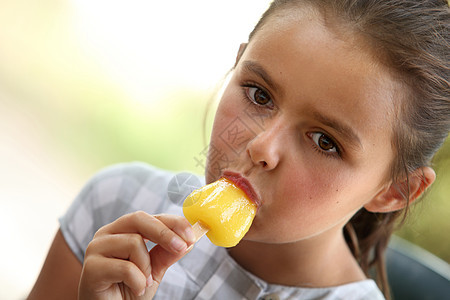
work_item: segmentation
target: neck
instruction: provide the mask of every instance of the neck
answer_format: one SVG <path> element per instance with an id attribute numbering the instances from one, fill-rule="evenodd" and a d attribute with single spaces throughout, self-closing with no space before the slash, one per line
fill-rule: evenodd
<path id="1" fill-rule="evenodd" d="M 332 238 L 325 239 L 321 236 L 315 237 L 293 243 L 279 244 L 270 244 L 243 240 L 236 247 L 228 249 L 230 256 L 234 258 L 238 264 L 255 275 L 269 283 L 291 286 L 316 287 L 326 287 L 340 285 L 365 279 L 365 277 L 347 246 L 342 234 L 337 234 Z"/>

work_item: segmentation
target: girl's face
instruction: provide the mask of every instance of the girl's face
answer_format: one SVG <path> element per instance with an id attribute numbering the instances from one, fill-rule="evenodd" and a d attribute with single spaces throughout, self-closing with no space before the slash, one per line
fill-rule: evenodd
<path id="1" fill-rule="evenodd" d="M 216 180 L 226 171 L 236 172 L 247 179 L 260 198 L 261 205 L 246 239 L 256 241 L 275 243 L 292 242 L 308 238 L 333 229 L 340 230 L 356 211 L 369 202 L 387 186 L 390 167 L 394 157 L 392 145 L 393 99 L 399 90 L 398 85 L 386 68 L 358 44 L 356 39 L 345 39 L 325 27 L 320 21 L 304 16 L 272 18 L 255 35 L 241 56 L 220 102 L 214 123 L 206 172 L 207 183 Z"/>

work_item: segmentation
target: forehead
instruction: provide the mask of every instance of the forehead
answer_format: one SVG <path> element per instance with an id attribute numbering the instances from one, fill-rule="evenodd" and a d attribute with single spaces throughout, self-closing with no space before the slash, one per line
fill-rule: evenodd
<path id="1" fill-rule="evenodd" d="M 350 126 L 355 126 L 364 133 L 372 134 L 374 130 L 385 128 L 387 133 L 391 134 L 393 119 L 394 101 L 401 95 L 401 86 L 389 69 L 379 62 L 359 37 L 348 35 L 339 35 L 340 30 L 334 30 L 329 27 L 319 12 L 310 9 L 306 10 L 282 11 L 270 17 L 267 21 L 253 37 L 240 61 L 250 60 L 259 62 L 280 87 L 280 96 L 283 92 L 286 99 L 297 99 L 297 105 L 303 105 L 302 109 L 309 108 L 324 110 L 338 118 L 345 118 Z"/>

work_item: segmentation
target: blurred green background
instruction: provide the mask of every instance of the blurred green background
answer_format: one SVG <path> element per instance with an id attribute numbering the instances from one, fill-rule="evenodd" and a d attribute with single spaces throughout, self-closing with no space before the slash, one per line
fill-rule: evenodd
<path id="1" fill-rule="evenodd" d="M 118 162 L 143 161 L 165 169 L 203 174 L 203 169 L 197 160 L 202 160 L 213 117 L 214 103 L 207 113 L 207 105 L 218 82 L 234 62 L 235 51 L 267 5 L 257 1 L 245 2 L 248 7 L 236 12 L 236 6 L 245 5 L 235 0 L 216 8 L 207 0 L 189 6 L 193 14 L 206 6 L 213 13 L 207 16 L 199 13 L 199 23 L 192 28 L 180 28 L 181 23 L 194 20 L 190 15 L 187 20 L 173 19 L 172 2 L 158 8 L 158 14 L 168 17 L 155 23 L 155 6 L 145 1 L 134 1 L 124 5 L 117 2 L 99 1 L 95 5 L 88 1 L 26 0 L 0 1 L 0 166 L 0 231 L 10 247 L 1 247 L 0 256 L 10 258 L 0 262 L 0 288 L 11 300 L 26 294 L 38 273 L 55 231 L 58 227 L 57 218 L 62 215 L 84 182 L 101 168 Z M 447 141 L 434 160 L 438 180 L 423 200 L 414 205 L 405 224 L 396 234 L 428 250 L 450 263 L 450 244 L 448 236 L 450 229 L 450 141 Z M 219 12 L 225 16 L 246 21 L 225 25 L 216 16 Z M 155 36 L 166 37 L 159 32 L 161 28 L 169 32 L 162 48 Z M 205 19 L 213 32 L 204 31 Z M 189 33 L 188 43 L 178 40 Z M 206 126 L 202 121 L 207 114 Z M 188 5 L 179 0 L 178 5 Z M 202 78 L 198 82 L 191 78 Z"/>

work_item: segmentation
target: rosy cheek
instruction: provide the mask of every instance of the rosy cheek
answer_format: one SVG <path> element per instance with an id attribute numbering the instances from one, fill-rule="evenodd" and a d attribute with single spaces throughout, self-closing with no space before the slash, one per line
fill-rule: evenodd
<path id="1" fill-rule="evenodd" d="M 323 172 L 319 166 L 315 165 L 310 167 L 304 167 L 298 171 L 286 177 L 288 179 L 285 186 L 285 191 L 292 195 L 297 195 L 297 198 L 302 202 L 302 206 L 312 208 L 330 204 L 330 201 L 333 201 L 339 193 L 341 183 L 338 176 L 334 176 L 334 174 Z"/>

